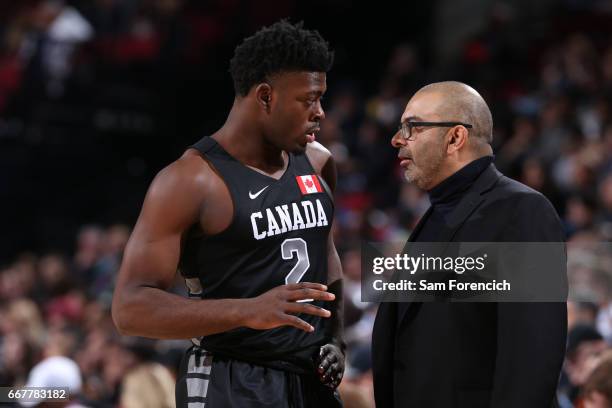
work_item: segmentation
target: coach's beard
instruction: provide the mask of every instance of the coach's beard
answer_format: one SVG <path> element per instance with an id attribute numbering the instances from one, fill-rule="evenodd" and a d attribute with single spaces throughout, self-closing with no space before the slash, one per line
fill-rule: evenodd
<path id="1" fill-rule="evenodd" d="M 439 171 L 442 165 L 442 158 L 438 159 L 435 159 L 428 162 L 423 166 L 417 165 L 414 161 L 405 169 L 404 175 L 407 181 L 416 185 L 420 189 L 425 190 L 429 190 L 434 187 L 433 183 L 436 175 L 439 174 Z"/>

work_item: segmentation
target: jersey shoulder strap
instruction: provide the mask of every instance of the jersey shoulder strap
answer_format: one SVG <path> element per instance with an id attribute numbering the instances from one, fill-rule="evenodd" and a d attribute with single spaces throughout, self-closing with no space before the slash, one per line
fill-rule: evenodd
<path id="1" fill-rule="evenodd" d="M 206 156 L 210 154 L 215 155 L 229 156 L 225 150 L 210 136 L 205 136 L 197 142 L 189 147 L 199 151 L 201 154 Z"/>

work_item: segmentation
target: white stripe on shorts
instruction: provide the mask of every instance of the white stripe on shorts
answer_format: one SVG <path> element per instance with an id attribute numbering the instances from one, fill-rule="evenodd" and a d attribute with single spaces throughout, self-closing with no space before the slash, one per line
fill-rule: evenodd
<path id="1" fill-rule="evenodd" d="M 208 390 L 209 378 L 189 378 L 189 374 L 193 374 L 209 376 L 211 375 L 212 357 L 209 353 L 202 349 L 201 349 L 201 354 L 197 354 L 194 352 L 190 353 L 187 368 L 187 376 L 186 380 L 187 390 L 187 397 L 193 397 L 206 398 Z M 188 408 L 205 408 L 206 402 L 188 402 Z"/>

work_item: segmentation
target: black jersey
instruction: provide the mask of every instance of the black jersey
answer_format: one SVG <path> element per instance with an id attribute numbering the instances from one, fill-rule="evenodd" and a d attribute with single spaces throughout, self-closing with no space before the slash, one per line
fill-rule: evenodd
<path id="1" fill-rule="evenodd" d="M 233 203 L 233 218 L 229 227 L 220 233 L 211 236 L 199 235 L 195 229 L 189 234 L 184 244 L 179 266 L 191 295 L 207 299 L 255 297 L 279 285 L 304 281 L 327 284 L 327 243 L 333 216 L 333 203 L 329 189 L 322 178 L 318 177 L 305 154 L 288 154 L 289 162 L 285 173 L 278 180 L 260 173 L 242 164 L 231 156 L 213 138 L 205 137 L 193 146 L 209 161 L 228 187 Z M 313 370 L 312 360 L 318 351 L 318 347 L 328 341 L 327 319 L 305 314 L 299 316 L 316 329 L 310 334 L 294 327 L 285 326 L 270 330 L 257 330 L 241 328 L 218 334 L 192 339 L 194 343 L 214 353 L 238 359 L 295 371 Z M 323 302 L 313 302 L 317 306 L 327 307 Z"/>

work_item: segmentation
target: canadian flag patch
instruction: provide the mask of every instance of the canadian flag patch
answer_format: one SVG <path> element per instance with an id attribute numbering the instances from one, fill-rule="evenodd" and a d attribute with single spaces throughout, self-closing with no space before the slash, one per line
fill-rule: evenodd
<path id="1" fill-rule="evenodd" d="M 320 193 L 324 192 L 316 175 L 303 175 L 298 177 L 297 175 L 296 180 L 302 194 L 303 195 L 316 193 Z"/>

